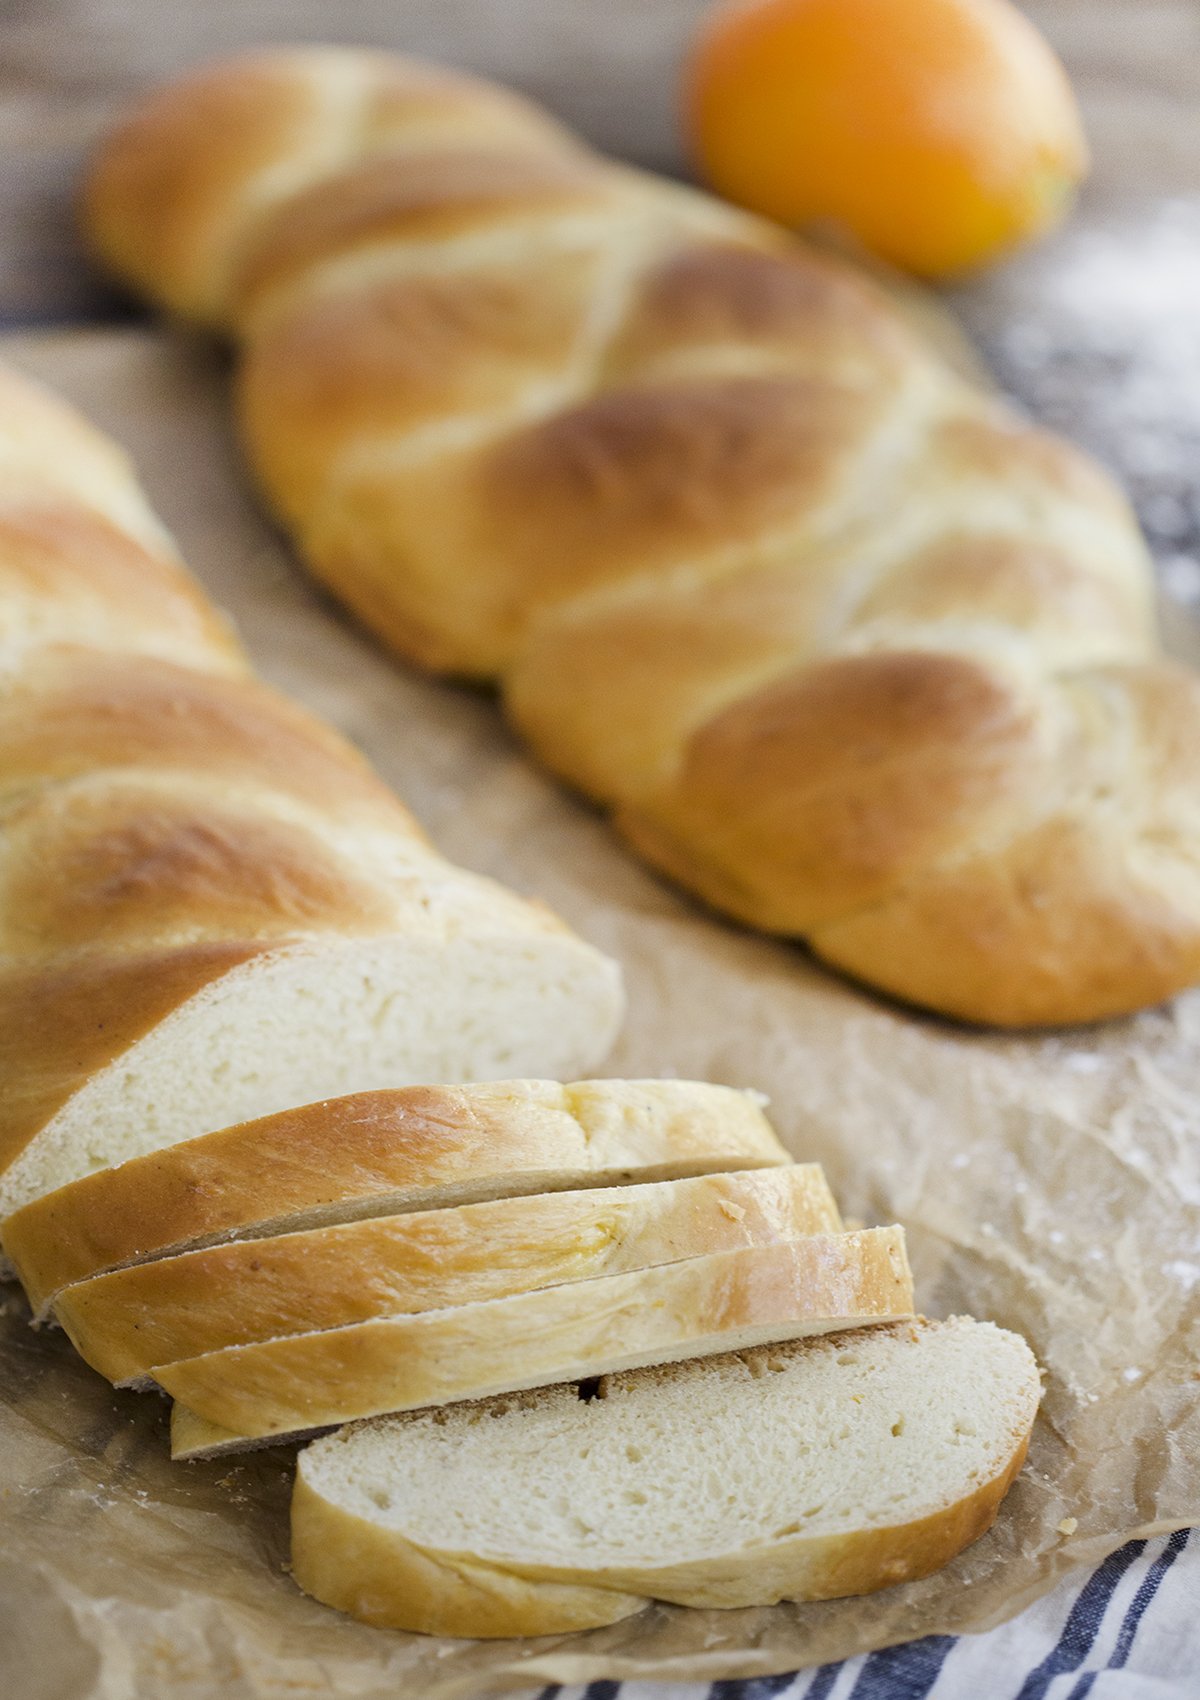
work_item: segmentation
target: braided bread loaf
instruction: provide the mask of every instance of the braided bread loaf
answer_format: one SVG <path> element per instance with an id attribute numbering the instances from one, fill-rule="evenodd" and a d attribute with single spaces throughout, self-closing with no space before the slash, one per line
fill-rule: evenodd
<path id="1" fill-rule="evenodd" d="M 0 914 L 5 922 L 0 967 L 0 1215 L 94 1169 L 254 1116 L 354 1088 L 543 1070 L 571 1072 L 603 1055 L 621 1008 L 616 968 L 541 909 L 438 858 L 399 802 L 340 737 L 253 678 L 232 635 L 185 572 L 116 448 L 64 405 L 17 375 L 0 370 Z"/>
<path id="2" fill-rule="evenodd" d="M 709 199 L 600 161 L 541 114 L 498 90 L 375 53 L 303 48 L 257 55 L 200 73 L 154 97 L 110 138 L 91 173 L 85 208 L 93 245 L 119 275 L 174 311 L 239 339 L 241 427 L 261 482 L 313 571 L 394 647 L 429 667 L 501 681 L 508 709 L 546 763 L 611 809 L 621 830 L 653 863 L 740 920 L 808 940 L 822 958 L 907 1000 L 975 1021 L 1015 1025 L 1092 1020 L 1157 1001 L 1200 977 L 1200 686 L 1157 656 L 1148 559 L 1125 503 L 1095 466 L 954 373 L 881 290 L 851 269 Z"/>

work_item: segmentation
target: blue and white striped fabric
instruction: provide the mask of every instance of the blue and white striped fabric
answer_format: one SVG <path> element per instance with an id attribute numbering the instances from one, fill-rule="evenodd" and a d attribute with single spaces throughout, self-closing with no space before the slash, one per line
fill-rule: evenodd
<path id="1" fill-rule="evenodd" d="M 1200 1693 L 1200 1533 L 1185 1531 L 1147 1541 L 1136 1541 L 1111 1555 L 1089 1578 L 1067 1582 L 1017 1618 L 988 1634 L 958 1637 L 938 1636 L 794 1674 L 699 1685 L 596 1681 L 584 1687 L 543 1688 L 538 1700 L 1196 1700 Z"/>

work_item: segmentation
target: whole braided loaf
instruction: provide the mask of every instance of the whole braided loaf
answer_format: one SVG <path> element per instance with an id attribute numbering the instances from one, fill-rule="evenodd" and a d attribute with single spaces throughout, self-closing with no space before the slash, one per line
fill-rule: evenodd
<path id="1" fill-rule="evenodd" d="M 1087 1021 L 1155 1002 L 1200 977 L 1200 693 L 1194 678 L 1158 659 L 1148 559 L 1125 503 L 1096 467 L 953 372 L 883 291 L 853 270 L 702 196 L 603 162 L 538 112 L 499 90 L 373 52 L 304 49 L 260 54 L 202 72 L 151 98 L 101 149 L 85 197 L 90 238 L 115 272 L 174 311 L 237 337 L 241 426 L 261 482 L 313 571 L 394 647 L 429 667 L 500 680 L 509 711 L 546 763 L 611 809 L 621 830 L 651 861 L 736 918 L 808 941 L 823 959 L 908 1000 L 973 1020 L 1014 1025 Z"/>
<path id="2" fill-rule="evenodd" d="M 354 1088 L 578 1068 L 604 1054 L 620 1013 L 616 968 L 568 933 L 550 914 L 438 858 L 406 811 L 343 739 L 252 677 L 233 636 L 182 567 L 115 445 L 35 384 L 0 368 L 0 1219 L 37 1196 L 99 1168 L 244 1119 Z"/>

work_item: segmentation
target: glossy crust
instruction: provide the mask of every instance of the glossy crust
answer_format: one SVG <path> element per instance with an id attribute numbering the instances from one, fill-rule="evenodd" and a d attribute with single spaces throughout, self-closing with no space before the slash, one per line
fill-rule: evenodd
<path id="1" fill-rule="evenodd" d="M 504 93 L 386 55 L 299 48 L 219 64 L 153 96 L 102 148 L 87 185 L 90 240 L 112 268 L 150 296 L 220 327 L 243 345 L 238 400 L 247 448 L 265 489 L 313 571 L 392 646 L 428 667 L 499 680 L 509 712 L 549 766 L 611 809 L 619 830 L 657 867 L 738 920 L 808 942 L 828 962 L 905 1000 L 968 1020 L 1016 1027 L 1096 1020 L 1157 1002 L 1199 978 L 1200 689 L 1157 657 L 1149 560 L 1125 502 L 1084 455 L 1022 422 L 950 367 L 905 311 L 864 276 L 719 203 L 609 165 Z"/>
<path id="2" fill-rule="evenodd" d="M 394 1525 L 360 1516 L 320 1491 L 309 1478 L 302 1452 L 292 1499 L 292 1572 L 299 1585 L 317 1598 L 375 1626 L 449 1636 L 498 1637 L 563 1633 L 607 1624 L 634 1613 L 656 1599 L 697 1607 L 735 1607 L 863 1595 L 933 1573 L 988 1530 L 1006 1493 L 1025 1461 L 1038 1395 L 1036 1368 L 1031 1362 L 1029 1395 L 1019 1422 L 1006 1442 L 1007 1458 L 998 1473 L 921 1519 L 817 1536 L 798 1533 L 670 1564 L 589 1566 L 583 1551 L 578 1566 L 551 1566 L 431 1549 L 409 1539 Z M 918 1321 L 914 1334 L 938 1326 Z M 686 1455 L 687 1436 L 680 1435 L 680 1455 Z M 870 1484 L 863 1482 L 863 1501 L 870 1500 Z"/>
<path id="3" fill-rule="evenodd" d="M 312 178 L 325 177 L 349 160 L 346 121 L 359 126 L 366 146 L 429 145 L 443 132 L 504 138 L 520 144 L 564 136 L 549 118 L 506 92 L 457 74 L 413 66 L 386 54 L 319 48 L 256 51 L 225 67 L 219 77 L 200 70 L 145 105 L 109 144 L 85 190 L 87 219 L 106 224 L 114 266 L 139 287 L 162 296 L 181 316 L 221 322 L 227 290 L 254 223 Z"/>
<path id="4" fill-rule="evenodd" d="M 744 1175 L 709 1176 L 611 1188 L 553 1192 L 376 1218 L 205 1249 L 96 1277 L 59 1293 L 53 1313 L 87 1363 L 120 1386 L 144 1380 L 155 1366 L 229 1347 L 465 1304 L 672 1262 L 743 1246 L 840 1231 L 840 1218 L 823 1176 L 815 1166 L 795 1166 Z"/>
<path id="5" fill-rule="evenodd" d="M 669 1081 L 515 1082 L 460 1087 L 424 1086 L 364 1093 L 324 1101 L 189 1140 L 85 1177 L 42 1197 L 10 1216 L 0 1229 L 0 1242 L 18 1271 L 38 1317 L 61 1288 L 104 1272 L 195 1246 L 492 1197 L 781 1165 L 789 1161 L 754 1095 L 714 1085 Z M 25 988 L 15 1008 L 35 1031 L 42 1021 Z M 119 982 L 112 987 L 112 1008 L 132 1020 L 128 988 Z M 81 1012 L 103 987 L 88 982 L 77 996 Z M 0 1022 L 20 1054 L 21 1028 Z M 89 1052 L 79 1063 L 81 1078 L 95 1065 Z M 25 1115 L 35 1120 L 45 1109 L 29 1104 Z"/>
<path id="6" fill-rule="evenodd" d="M 410 941 L 511 935 L 519 947 L 552 936 L 572 950 L 568 935 L 548 912 L 450 867 L 435 854 L 412 818 L 344 738 L 253 678 L 226 623 L 182 567 L 120 451 L 63 403 L 18 374 L 0 369 L 0 898 L 4 963 L 0 973 L 0 1215 L 66 1175 L 112 1159 L 103 1137 L 59 1122 L 81 1092 L 99 1085 L 170 1018 L 267 967 L 377 941 L 400 954 Z M 186 1132 L 203 1125 L 204 1105 L 183 1106 Z M 31 1263 L 55 1254 L 30 1242 Z M 222 1056 L 205 1060 L 219 1077 Z M 337 1046 L 327 1032 L 313 1043 Z"/>
<path id="7" fill-rule="evenodd" d="M 0 703 L 0 799 L 8 800 L 36 785 L 61 784 L 100 769 L 127 782 L 166 775 L 210 781 L 227 796 L 267 788 L 324 817 L 335 808 L 339 821 L 412 838 L 419 848 L 428 848 L 423 833 L 396 796 L 377 778 L 359 752 L 313 716 L 257 680 L 216 675 L 146 656 L 131 670 L 128 655 L 56 646 L 30 656 L 19 678 L 10 682 Z"/>
<path id="8" fill-rule="evenodd" d="M 913 1314 L 912 1283 L 900 1227 L 744 1247 L 649 1269 L 579 1281 L 535 1292 L 226 1349 L 154 1369 L 154 1379 L 193 1417 L 227 1432 L 216 1443 L 225 1452 L 248 1442 L 278 1440 L 371 1415 L 461 1400 L 798 1336 L 832 1332 L 866 1321 L 893 1321 Z M 210 1441 L 182 1440 L 185 1430 L 173 1431 L 173 1457 L 214 1449 Z"/>

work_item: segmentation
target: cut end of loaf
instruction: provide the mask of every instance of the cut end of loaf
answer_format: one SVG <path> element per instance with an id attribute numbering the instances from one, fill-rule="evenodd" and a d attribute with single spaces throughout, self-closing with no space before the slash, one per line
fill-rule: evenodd
<path id="1" fill-rule="evenodd" d="M 944 1324 L 920 1320 L 607 1377 L 589 1400 L 575 1384 L 353 1425 L 311 1445 L 300 1457 L 293 1525 L 293 1568 L 302 1588 L 372 1623 L 449 1635 L 543 1634 L 586 1624 L 561 1618 L 558 1588 L 589 1587 L 597 1625 L 615 1595 L 701 1606 L 740 1606 L 858 1594 L 930 1573 L 985 1531 L 1023 1459 L 1040 1394 L 1037 1364 L 1019 1336 L 958 1317 Z"/>
<path id="2" fill-rule="evenodd" d="M 617 966 L 569 935 L 530 929 L 528 933 L 497 931 L 496 935 L 317 941 L 265 953 L 234 969 L 190 999 L 78 1090 L 8 1168 L 0 1182 L 0 1217 L 86 1174 L 231 1124 L 347 1092 L 428 1081 L 488 1080 L 522 1074 L 577 1074 L 600 1060 L 611 1044 L 623 1009 Z"/>

